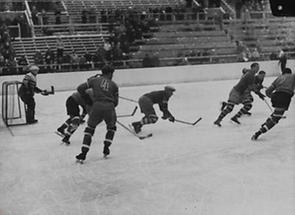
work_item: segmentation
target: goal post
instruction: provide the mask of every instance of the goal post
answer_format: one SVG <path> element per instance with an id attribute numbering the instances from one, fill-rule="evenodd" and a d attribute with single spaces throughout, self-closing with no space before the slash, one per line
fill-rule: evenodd
<path id="1" fill-rule="evenodd" d="M 18 95 L 18 91 L 20 86 L 23 82 L 15 81 L 6 81 L 2 83 L 2 119 L 6 126 L 9 126 L 22 125 L 26 124 L 25 113 L 25 106 Z"/>

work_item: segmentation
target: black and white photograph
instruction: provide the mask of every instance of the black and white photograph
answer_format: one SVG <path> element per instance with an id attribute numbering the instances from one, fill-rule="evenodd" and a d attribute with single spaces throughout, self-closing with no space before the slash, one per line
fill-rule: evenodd
<path id="1" fill-rule="evenodd" d="M 0 150 L 0 215 L 295 215 L 295 7 L 292 1 L 274 0 L 0 0 L 0 79 L 1 89 Z"/>

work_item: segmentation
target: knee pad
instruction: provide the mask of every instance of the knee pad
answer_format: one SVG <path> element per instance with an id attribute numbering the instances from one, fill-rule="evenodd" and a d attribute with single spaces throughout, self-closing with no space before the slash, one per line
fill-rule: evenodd
<path id="1" fill-rule="evenodd" d="M 230 103 L 229 102 L 224 110 L 225 111 L 228 113 L 232 111 L 234 107 L 234 104 Z"/>
<path id="2" fill-rule="evenodd" d="M 89 136 L 93 136 L 94 132 L 94 128 L 87 126 L 84 131 L 84 134 Z"/>
<path id="3" fill-rule="evenodd" d="M 73 117 L 71 120 L 71 124 L 70 124 L 73 128 L 77 129 L 80 123 L 80 118 L 77 116 Z"/>
<path id="4" fill-rule="evenodd" d="M 158 116 L 157 116 L 153 114 L 152 114 L 148 116 L 148 119 L 149 123 L 156 123 L 158 120 Z"/>

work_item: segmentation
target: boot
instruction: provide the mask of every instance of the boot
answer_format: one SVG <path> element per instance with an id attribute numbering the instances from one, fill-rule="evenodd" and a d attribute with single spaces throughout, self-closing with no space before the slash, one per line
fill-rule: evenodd
<path id="1" fill-rule="evenodd" d="M 70 136 L 69 135 L 65 135 L 63 139 L 62 138 L 62 142 L 66 144 L 66 145 L 70 145 L 70 141 L 69 140 Z"/>
<path id="2" fill-rule="evenodd" d="M 137 133 L 141 132 L 141 128 L 142 126 L 140 122 L 133 122 L 132 125 L 134 129 L 135 133 Z"/>
<path id="3" fill-rule="evenodd" d="M 251 140 L 257 140 L 258 138 L 262 133 L 263 132 L 259 131 L 255 133 L 251 138 Z"/>
<path id="4" fill-rule="evenodd" d="M 104 142 L 104 147 L 103 151 L 104 157 L 108 156 L 110 153 L 109 146 L 112 145 L 108 142 Z"/>
<path id="5" fill-rule="evenodd" d="M 82 163 L 83 163 L 86 158 L 86 153 L 82 153 L 84 152 L 80 153 L 80 154 L 76 156 L 77 162 Z"/>
<path id="6" fill-rule="evenodd" d="M 238 124 L 241 124 L 236 116 L 235 116 L 231 118 L 232 121 Z"/>
<path id="7" fill-rule="evenodd" d="M 220 124 L 221 120 L 218 118 L 215 122 L 214 120 L 214 124 L 218 126 L 219 127 L 221 127 L 221 122 Z"/>

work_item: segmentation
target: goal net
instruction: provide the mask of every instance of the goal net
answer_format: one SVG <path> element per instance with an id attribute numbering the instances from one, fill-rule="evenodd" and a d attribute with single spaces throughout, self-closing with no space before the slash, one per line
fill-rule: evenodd
<path id="1" fill-rule="evenodd" d="M 6 125 L 7 126 L 19 125 L 26 124 L 25 115 L 25 107 L 23 103 L 18 95 L 18 90 L 22 83 L 18 81 L 6 81 L 2 83 L 2 117 L 3 121 Z"/>

